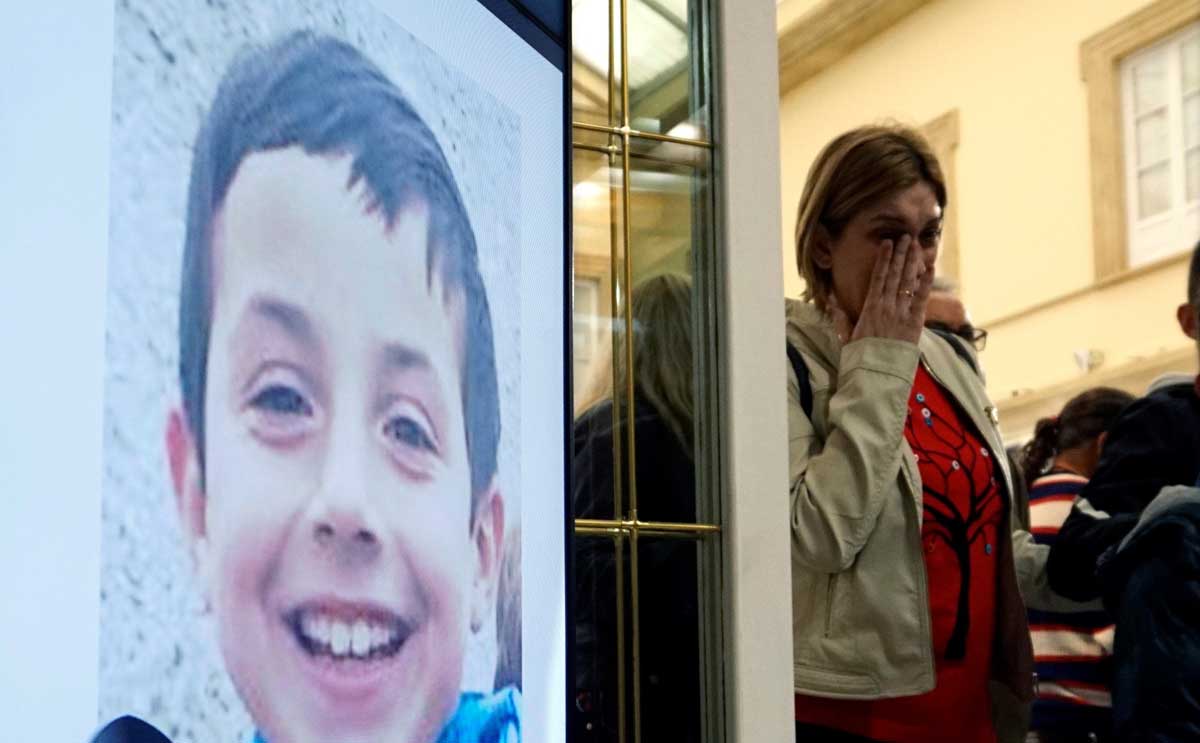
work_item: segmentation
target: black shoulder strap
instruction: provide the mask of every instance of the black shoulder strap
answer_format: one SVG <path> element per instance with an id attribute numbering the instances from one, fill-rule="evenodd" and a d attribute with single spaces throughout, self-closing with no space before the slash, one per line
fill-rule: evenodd
<path id="1" fill-rule="evenodd" d="M 947 342 L 959 357 L 978 375 L 979 371 L 977 364 L 975 360 L 965 346 L 963 340 L 954 334 L 939 328 L 927 328 Z"/>
<path id="2" fill-rule="evenodd" d="M 797 379 L 799 387 L 801 406 L 806 416 L 812 420 L 813 394 L 807 366 L 801 354 L 790 342 L 786 343 L 787 353 L 792 369 Z"/>

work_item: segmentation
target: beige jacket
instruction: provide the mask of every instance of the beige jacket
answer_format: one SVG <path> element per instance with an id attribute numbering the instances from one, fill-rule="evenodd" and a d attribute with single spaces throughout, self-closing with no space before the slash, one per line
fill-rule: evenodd
<path id="1" fill-rule="evenodd" d="M 872 337 L 841 346 L 829 321 L 810 303 L 788 302 L 787 338 L 805 359 L 814 398 L 811 421 L 801 408 L 798 381 L 789 370 L 789 444 L 792 551 L 794 687 L 797 692 L 832 698 L 869 699 L 917 695 L 934 689 L 935 681 L 930 610 L 921 539 L 922 490 L 919 472 L 903 433 L 911 387 L 920 360 L 964 410 L 993 452 L 1003 452 L 1003 443 L 993 422 L 994 411 L 979 381 L 944 341 L 925 331 L 918 345 Z M 1025 609 L 1018 591 L 1010 540 L 1000 540 L 997 556 L 1001 562 L 997 602 L 998 617 L 992 676 L 1024 701 L 1033 698 L 1033 659 Z M 1011 478 L 1005 457 L 996 457 L 1006 499 L 1011 502 Z M 999 533 L 1009 533 L 1008 511 Z"/>

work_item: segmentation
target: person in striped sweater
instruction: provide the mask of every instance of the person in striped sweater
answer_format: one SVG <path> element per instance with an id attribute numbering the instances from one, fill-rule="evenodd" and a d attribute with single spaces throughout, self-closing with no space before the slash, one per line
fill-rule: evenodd
<path id="1" fill-rule="evenodd" d="M 1070 613 L 1030 610 L 1029 618 L 1038 677 L 1037 696 L 1033 708 L 1032 729 L 1039 743 L 1089 743 L 1111 739 L 1111 656 L 1114 630 L 1112 619 L 1096 601 L 1085 610 Z M 1135 398 L 1124 391 L 1101 387 L 1083 392 L 1068 402 L 1058 416 L 1038 421 L 1034 438 L 1023 448 L 1022 470 L 1030 480 L 1029 491 L 1031 531 L 1037 544 L 1052 545 L 1076 498 L 1096 469 L 1107 431 L 1114 419 Z"/>

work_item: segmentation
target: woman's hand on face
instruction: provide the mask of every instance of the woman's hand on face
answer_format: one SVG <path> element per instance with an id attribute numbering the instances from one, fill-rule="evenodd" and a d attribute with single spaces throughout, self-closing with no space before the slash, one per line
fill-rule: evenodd
<path id="1" fill-rule="evenodd" d="M 933 271 L 926 268 L 919 248 L 914 245 L 909 235 L 904 235 L 894 246 L 891 240 L 884 242 L 883 247 L 876 259 L 864 304 L 856 324 L 852 324 L 832 293 L 829 299 L 829 307 L 839 338 L 845 343 L 869 337 L 885 338 L 917 343 L 923 327 L 926 307 L 933 281 Z"/>

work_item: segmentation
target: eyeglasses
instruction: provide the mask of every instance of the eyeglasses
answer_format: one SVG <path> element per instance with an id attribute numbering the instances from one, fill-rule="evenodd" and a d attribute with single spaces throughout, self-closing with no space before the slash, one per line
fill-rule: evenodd
<path id="1" fill-rule="evenodd" d="M 960 336 L 969 341 L 975 348 L 979 352 L 984 351 L 987 345 L 988 331 L 982 328 L 976 328 L 968 325 L 960 329 Z"/>
<path id="2" fill-rule="evenodd" d="M 940 322 L 930 322 L 926 325 L 932 329 L 958 336 L 969 343 L 979 352 L 984 351 L 987 345 L 988 331 L 984 329 L 975 327 L 969 324 L 965 324 L 956 328 Z"/>

